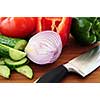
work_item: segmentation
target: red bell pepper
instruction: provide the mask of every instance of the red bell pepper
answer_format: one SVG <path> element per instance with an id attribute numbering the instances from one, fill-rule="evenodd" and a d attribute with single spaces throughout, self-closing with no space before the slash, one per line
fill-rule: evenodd
<path id="1" fill-rule="evenodd" d="M 62 41 L 63 46 L 65 46 L 68 42 L 69 35 L 70 31 L 71 23 L 72 18 L 70 17 L 38 17 L 38 18 L 37 22 L 38 20 L 37 25 L 37 32 L 38 32 L 46 30 L 51 30 L 56 32 L 59 33 L 60 36 Z"/>

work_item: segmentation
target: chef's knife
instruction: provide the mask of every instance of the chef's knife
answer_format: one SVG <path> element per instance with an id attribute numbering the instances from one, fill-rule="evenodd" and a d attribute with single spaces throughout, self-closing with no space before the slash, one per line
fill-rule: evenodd
<path id="1" fill-rule="evenodd" d="M 73 59 L 67 63 L 59 66 L 56 68 L 48 72 L 41 77 L 37 80 L 37 83 L 56 83 L 58 82 L 66 76 L 68 76 L 66 75 L 70 72 L 75 72 L 79 74 L 84 77 L 89 74 L 94 70 L 100 65 L 100 46 L 96 46 L 96 47 L 92 49 L 86 53 L 83 54 Z"/>

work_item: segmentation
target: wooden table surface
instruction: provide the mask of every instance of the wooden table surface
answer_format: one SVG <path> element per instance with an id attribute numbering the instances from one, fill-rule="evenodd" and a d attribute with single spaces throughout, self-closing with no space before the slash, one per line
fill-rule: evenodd
<path id="1" fill-rule="evenodd" d="M 0 83 L 31 83 L 33 82 L 38 78 L 48 71 L 58 66 L 59 65 L 67 62 L 73 58 L 87 51 L 92 48 L 96 45 L 99 45 L 97 44 L 90 46 L 81 46 L 77 43 L 76 42 L 73 38 L 70 38 L 69 43 L 65 48 L 64 47 L 61 55 L 57 61 L 55 63 L 43 66 L 40 66 L 33 63 L 30 63 L 31 66 L 34 72 L 34 76 L 32 80 L 28 79 L 24 76 L 15 72 L 12 72 L 11 75 L 10 79 L 6 79 L 0 76 Z M 100 81 L 100 68 L 98 67 L 97 69 L 87 76 L 88 77 L 83 78 L 79 75 L 74 73 L 71 73 L 60 82 L 65 83 L 99 83 Z"/>

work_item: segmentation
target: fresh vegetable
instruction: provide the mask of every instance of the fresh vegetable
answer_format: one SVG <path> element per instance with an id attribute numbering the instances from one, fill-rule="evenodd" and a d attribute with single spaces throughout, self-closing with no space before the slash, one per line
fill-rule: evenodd
<path id="1" fill-rule="evenodd" d="M 23 39 L 13 38 L 7 37 L 0 34 L 0 58 L 1 56 L 0 61 L 0 75 L 6 78 L 9 78 L 10 74 L 10 70 L 13 71 L 11 70 L 15 70 L 20 73 L 24 75 L 30 79 L 32 79 L 33 75 L 33 72 L 31 68 L 27 65 L 25 64 L 28 64 L 28 59 L 24 57 L 27 56 L 25 55 L 27 54 L 21 51 L 19 51 L 19 50 L 23 50 L 24 49 L 27 42 L 27 41 Z M 16 50 L 16 49 L 20 49 L 18 50 Z"/>
<path id="2" fill-rule="evenodd" d="M 26 63 L 27 62 L 27 58 L 23 58 L 23 59 L 19 61 L 15 61 L 8 58 L 5 58 L 4 63 L 5 61 L 5 63 L 9 68 L 14 69 Z"/>
<path id="3" fill-rule="evenodd" d="M 5 19 L 8 17 L 0 17 L 0 23 Z"/>
<path id="4" fill-rule="evenodd" d="M 71 23 L 71 19 L 73 18 L 70 17 L 40 17 L 38 18 L 37 27 L 37 32 L 39 32 L 47 30 L 51 30 L 56 32 L 59 33 L 60 36 L 63 44 L 63 46 L 67 44 L 68 42 L 69 35 Z"/>
<path id="5" fill-rule="evenodd" d="M 23 59 L 19 61 L 15 61 L 11 59 L 7 58 L 1 58 L 0 61 L 0 75 L 6 78 L 9 78 L 10 74 L 10 70 L 13 71 L 11 70 L 16 70 L 17 72 L 26 76 L 27 78 L 32 79 L 33 75 L 33 72 L 30 66 L 26 65 L 28 60 L 27 58 L 23 58 Z M 5 64 L 5 65 L 4 66 L 4 64 Z"/>
<path id="6" fill-rule="evenodd" d="M 0 43 L 6 45 L 15 49 L 21 50 L 25 50 L 24 49 L 27 43 L 27 41 L 23 39 L 15 38 L 6 37 L 6 36 L 0 34 Z"/>
<path id="7" fill-rule="evenodd" d="M 18 73 L 20 73 L 24 75 L 30 79 L 32 79 L 33 75 L 33 72 L 31 68 L 29 67 L 31 66 L 26 65 L 22 65 L 24 66 L 21 66 L 15 69 Z"/>
<path id="8" fill-rule="evenodd" d="M 35 63 L 43 65 L 42 64 L 54 63 L 53 62 L 57 60 L 61 53 L 62 49 L 62 44 L 61 39 L 58 33 L 57 33 L 53 31 L 42 31 L 44 32 L 40 32 L 32 37 L 29 41 L 25 49 L 25 53 L 26 52 L 28 58 Z"/>
<path id="9" fill-rule="evenodd" d="M 0 56 L 5 57 L 9 57 L 14 60 L 20 60 L 26 56 L 26 53 L 23 52 L 12 48 L 8 46 L 6 46 L 2 44 L 0 44 Z"/>
<path id="10" fill-rule="evenodd" d="M 10 37 L 21 38 L 26 38 L 30 36 L 32 34 L 33 34 L 34 31 L 36 27 L 36 19 L 38 18 L 32 17 L 1 17 L 0 20 L 0 32 L 5 35 Z"/>
<path id="11" fill-rule="evenodd" d="M 73 18 L 71 28 L 71 33 L 78 42 L 83 45 L 87 45 L 92 44 L 98 41 L 100 41 L 100 18 L 96 17 L 75 17 L 77 18 Z"/>
<path id="12" fill-rule="evenodd" d="M 5 64 L 4 59 L 5 58 L 0 58 L 0 65 L 4 65 Z"/>
<path id="13" fill-rule="evenodd" d="M 10 74 L 10 69 L 5 65 L 0 65 L 0 76 L 2 76 L 6 78 L 9 78 Z"/>

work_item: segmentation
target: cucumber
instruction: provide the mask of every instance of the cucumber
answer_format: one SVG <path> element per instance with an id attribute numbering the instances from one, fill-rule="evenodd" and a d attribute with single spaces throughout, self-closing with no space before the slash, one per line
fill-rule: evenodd
<path id="1" fill-rule="evenodd" d="M 0 65 L 0 76 L 2 76 L 6 78 L 9 78 L 10 74 L 10 69 L 5 65 Z"/>
<path id="2" fill-rule="evenodd" d="M 5 63 L 9 68 L 13 70 L 14 69 L 24 64 L 27 64 L 25 63 L 29 60 L 27 58 L 23 58 L 23 59 L 19 61 L 15 61 L 11 59 L 7 58 L 6 57 L 4 61 Z"/>
<path id="3" fill-rule="evenodd" d="M 3 57 L 9 57 L 9 48 L 1 44 L 0 45 L 0 56 Z"/>
<path id="4" fill-rule="evenodd" d="M 24 50 L 25 47 L 27 43 L 27 41 L 23 39 L 15 38 L 7 37 L 3 35 L 0 34 L 0 43 L 8 46 L 19 50 Z"/>
<path id="5" fill-rule="evenodd" d="M 20 50 L 24 50 L 26 46 L 27 42 L 26 40 L 19 40 L 14 47 L 14 49 Z"/>
<path id="6" fill-rule="evenodd" d="M 31 66 L 26 65 L 22 65 L 24 66 L 21 66 L 17 68 L 15 68 L 16 71 L 21 74 L 26 76 L 27 78 L 32 79 L 33 75 L 33 72 L 31 68 L 29 67 Z"/>
<path id="7" fill-rule="evenodd" d="M 4 59 L 5 58 L 0 58 L 0 65 L 4 65 L 5 64 Z"/>
<path id="8" fill-rule="evenodd" d="M 10 49 L 9 51 L 9 55 L 11 59 L 16 60 L 20 60 L 26 56 L 26 52 L 25 54 L 24 52 L 13 49 Z"/>
<path id="9" fill-rule="evenodd" d="M 12 48 L 8 46 L 1 44 L 0 45 L 0 56 L 5 57 L 9 57 L 14 60 L 20 60 L 26 56 L 26 53 L 23 52 Z"/>

